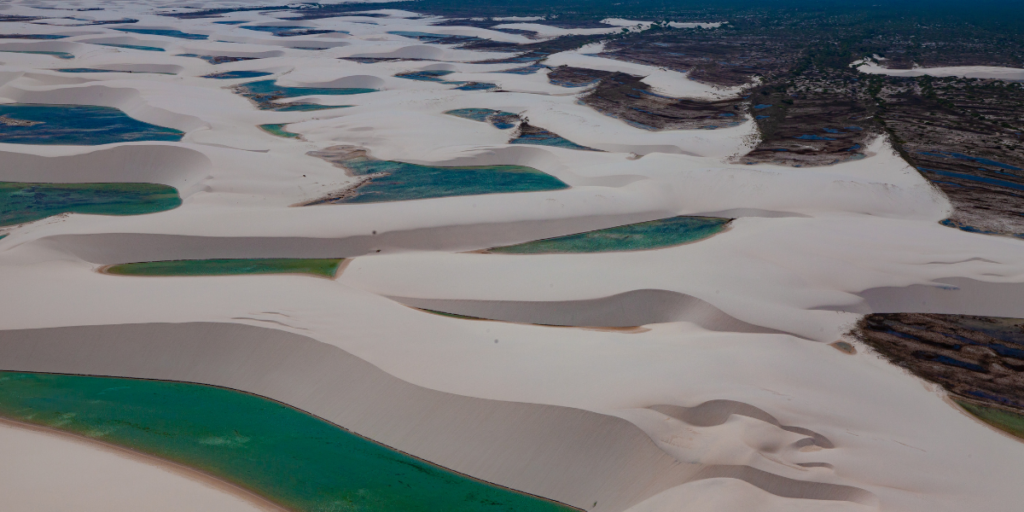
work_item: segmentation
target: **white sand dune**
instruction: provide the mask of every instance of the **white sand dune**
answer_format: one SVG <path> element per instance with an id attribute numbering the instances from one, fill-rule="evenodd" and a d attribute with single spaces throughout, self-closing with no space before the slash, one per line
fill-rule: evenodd
<path id="1" fill-rule="evenodd" d="M 1007 67 L 985 66 L 955 66 L 927 68 L 923 67 L 915 67 L 911 69 L 892 69 L 883 67 L 873 62 L 854 65 L 861 72 L 872 74 L 881 74 L 893 76 L 914 77 L 922 76 L 975 78 L 1005 80 L 1010 81 L 1024 81 L 1024 69 Z"/>
<path id="2" fill-rule="evenodd" d="M 861 348 L 852 356 L 829 347 L 865 312 L 914 311 L 1023 316 L 1024 269 L 1019 240 L 967 233 L 937 224 L 951 212 L 950 201 L 895 154 L 882 136 L 867 144 L 866 158 L 812 168 L 731 164 L 758 140 L 752 121 L 727 129 L 645 131 L 580 104 L 586 90 L 551 85 L 544 70 L 526 75 L 500 73 L 529 63 L 482 64 L 516 55 L 428 44 L 387 32 L 418 31 L 517 41 L 522 36 L 469 27 L 434 27 L 441 19 L 392 10 L 294 23 L 284 11 L 241 11 L 210 19 L 179 19 L 155 13 L 238 4 L 217 1 L 177 6 L 136 2 L 104 5 L 105 11 L 54 11 L 7 3 L 3 13 L 51 17 L 34 24 L 0 23 L 0 32 L 70 35 L 59 41 L 3 41 L 0 50 L 71 52 L 73 60 L 44 54 L 0 53 L 0 103 L 110 105 L 141 121 L 186 131 L 180 143 L 134 141 L 92 147 L 0 144 L 0 182 L 159 182 L 178 188 L 185 202 L 174 210 L 141 216 L 64 215 L 2 229 L 0 275 L 9 293 L 0 294 L 0 368 L 174 379 L 223 385 L 272 397 L 397 448 L 474 476 L 591 510 L 647 512 L 690 511 L 909 512 L 1014 511 L 1023 500 L 1024 444 L 988 430 L 945 402 L 943 393 Z M 361 146 L 374 158 L 438 166 L 526 165 L 565 181 L 569 189 L 377 203 L 292 207 L 354 185 L 356 179 L 311 153 L 335 146 Z M 163 471 L 137 469 L 138 462 L 67 447 L 67 440 L 48 435 L 31 442 L 0 431 L 0 443 L 21 444 L 18 461 L 34 453 L 51 468 L 36 484 L 83 493 L 83 511 L 138 510 L 141 496 L 181 509 L 244 510 L 250 505 Z M 649 251 L 534 255 L 479 254 L 471 251 L 677 215 L 736 216 L 728 231 L 695 243 Z M 290 275 L 141 278 L 98 273 L 101 265 L 171 259 L 262 257 L 353 257 L 336 280 Z M 551 55 L 545 62 L 635 74 L 663 94 L 715 100 L 741 92 L 704 86 L 680 73 L 600 56 L 601 45 Z M 263 110 L 229 89 L 238 83 L 269 78 L 285 86 L 379 88 L 379 92 L 281 99 L 349 108 L 286 112 Z M 508 143 L 515 131 L 443 114 L 462 107 L 509 111 L 596 152 Z M 211 36 L 207 41 L 125 33 L 108 26 L 70 27 L 91 20 L 128 18 L 137 24 Z M 291 38 L 214 23 L 232 20 L 351 32 Z M 419 70 L 450 70 L 444 80 L 495 83 L 496 91 L 459 91 L 452 84 L 401 79 L 394 75 Z M 40 509 L 20 480 L 11 480 L 0 497 L 0 509 Z M 541 37 L 619 31 L 621 27 L 576 30 L 512 20 L 501 28 L 537 29 Z M 204 75 L 245 70 L 273 72 L 259 79 L 216 80 Z M 140 71 L 73 75 L 53 70 L 72 67 Z M 160 46 L 163 53 L 104 47 L 101 42 Z M 280 138 L 257 128 L 278 123 L 302 139 Z M 218 65 L 182 54 L 252 58 Z M 475 321 L 430 314 L 417 307 L 502 321 Z M 3 458 L 0 473 L 14 475 L 22 463 Z M 94 467 L 110 468 L 111 480 L 95 478 Z"/>
<path id="3" fill-rule="evenodd" d="M 470 251 L 599 229 L 660 218 L 659 214 L 638 213 L 623 215 L 498 223 L 469 224 L 363 234 L 334 238 L 291 237 L 197 236 L 143 233 L 107 233 L 88 235 L 57 235 L 42 239 L 39 243 L 93 263 L 104 265 L 144 261 L 186 259 L 229 258 L 319 258 L 352 257 L 383 252 L 426 251 Z"/>
<path id="4" fill-rule="evenodd" d="M 668 488 L 692 479 L 736 478 L 783 497 L 870 503 L 876 499 L 869 492 L 845 486 L 793 480 L 743 466 L 707 466 L 681 464 L 662 451 L 639 429 L 623 419 L 560 407 L 482 400 L 423 389 L 390 376 L 350 354 L 308 338 L 275 330 L 232 324 L 195 323 L 101 326 L 0 332 L 0 349 L 4 369 L 174 380 L 216 385 L 249 392 L 284 402 L 394 448 L 487 481 L 493 482 L 589 510 L 622 510 Z"/>
<path id="5" fill-rule="evenodd" d="M 98 150 L 86 149 L 78 154 L 48 157 L 9 151 L 0 151 L 0 158 L 5 164 L 0 170 L 0 181 L 67 183 L 102 183 L 135 182 L 164 184 L 177 188 L 184 198 L 195 192 L 211 171 L 212 161 L 201 152 L 174 145 L 145 144 L 141 145 L 124 145 Z"/>
<path id="6" fill-rule="evenodd" d="M 733 318 L 710 304 L 694 297 L 663 290 L 636 290 L 608 297 L 575 301 L 482 301 L 396 297 L 389 297 L 408 306 L 454 314 L 501 321 L 558 326 L 607 327 L 631 327 L 657 323 L 686 321 L 697 325 L 705 329 L 717 331 L 775 333 L 779 331 L 757 327 Z"/>

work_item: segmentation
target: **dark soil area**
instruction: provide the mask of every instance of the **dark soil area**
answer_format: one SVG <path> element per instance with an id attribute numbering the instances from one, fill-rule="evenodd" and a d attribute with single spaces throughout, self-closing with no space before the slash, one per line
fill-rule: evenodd
<path id="1" fill-rule="evenodd" d="M 747 98 L 748 110 L 758 126 L 762 141 L 750 153 L 738 159 L 740 163 L 764 162 L 801 167 L 827 165 L 857 158 L 863 158 L 865 145 L 878 133 L 873 119 L 873 103 L 867 93 L 865 84 L 855 77 L 834 75 L 829 73 L 809 72 L 786 83 L 753 88 Z"/>
<path id="2" fill-rule="evenodd" d="M 567 66 L 561 66 L 553 69 L 547 76 L 550 83 L 565 87 L 582 87 L 594 84 L 614 74 L 613 72 L 571 67 Z"/>
<path id="3" fill-rule="evenodd" d="M 582 102 L 607 115 L 621 119 L 634 126 L 649 130 L 676 129 L 715 129 L 739 124 L 744 121 L 744 110 L 740 98 L 711 102 L 672 98 L 656 94 L 639 77 L 622 73 L 615 73 L 602 79 L 593 91 L 581 98 Z"/>
<path id="4" fill-rule="evenodd" d="M 880 104 L 879 115 L 906 159 L 946 194 L 956 209 L 945 224 L 965 230 L 993 234 L 1024 236 L 1024 141 L 1021 133 L 1024 128 L 1024 84 L 990 80 L 947 78 L 892 78 L 872 77 L 872 91 Z"/>
<path id="5" fill-rule="evenodd" d="M 649 30 L 640 35 L 617 39 L 608 43 L 602 56 L 622 60 L 646 64 L 690 73 L 690 78 L 705 83 L 724 86 L 748 85 L 755 76 L 771 76 L 788 70 L 799 57 L 801 48 L 789 38 L 737 34 L 731 30 L 688 29 L 684 30 Z"/>

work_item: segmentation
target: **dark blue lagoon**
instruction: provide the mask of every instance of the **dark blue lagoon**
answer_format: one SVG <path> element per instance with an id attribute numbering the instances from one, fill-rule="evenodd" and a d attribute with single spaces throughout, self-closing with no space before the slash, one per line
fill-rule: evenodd
<path id="1" fill-rule="evenodd" d="M 530 167 L 511 165 L 453 167 L 428 166 L 394 161 L 381 161 L 362 156 L 337 158 L 326 151 L 309 153 L 325 159 L 346 170 L 349 174 L 364 179 L 353 187 L 311 202 L 306 205 L 356 203 L 369 203 L 473 195 L 520 192 L 543 191 L 566 189 L 568 185 L 555 177 Z"/>
<path id="2" fill-rule="evenodd" d="M 46 145 L 95 145 L 135 141 L 180 141 L 184 132 L 143 122 L 132 118 L 116 108 L 85 105 L 0 104 L 0 142 L 6 143 Z"/>
<path id="3" fill-rule="evenodd" d="M 678 245 L 704 239 L 722 231 L 731 220 L 726 218 L 679 216 L 675 217 L 546 239 L 509 246 L 493 248 L 487 252 L 513 254 L 589 253 L 598 252 L 646 250 Z"/>
<path id="4" fill-rule="evenodd" d="M 266 80 L 241 84 L 234 87 L 235 92 L 248 98 L 257 104 L 261 110 L 275 110 L 283 105 L 275 104 L 276 100 L 296 97 L 316 95 L 352 95 L 376 92 L 376 89 L 360 88 L 323 88 L 289 87 L 277 85 L 275 80 Z"/>
<path id="5" fill-rule="evenodd" d="M 201 34 L 190 34 L 176 30 L 162 29 L 145 29 L 123 28 L 117 28 L 116 30 L 130 33 L 154 35 L 191 40 L 206 40 L 209 36 Z"/>
<path id="6" fill-rule="evenodd" d="M 62 59 L 73 59 L 74 55 L 70 53 L 66 52 L 52 51 L 26 51 L 4 50 L 0 50 L 0 52 L 9 53 L 33 54 L 48 55 L 56 57 Z"/>
<path id="7" fill-rule="evenodd" d="M 241 70 L 239 71 L 230 71 L 210 74 L 203 76 L 204 78 L 219 79 L 234 79 L 255 78 L 273 75 L 271 72 L 257 71 Z"/>
<path id="8" fill-rule="evenodd" d="M 105 215 L 136 215 L 159 212 L 175 208 L 182 203 L 176 189 L 165 185 L 145 183 L 91 183 L 69 184 L 0 182 L 0 226 L 14 225 L 29 222 L 64 213 L 75 213 Z"/>
<path id="9" fill-rule="evenodd" d="M 102 43 L 95 43 L 99 45 L 118 48 L 126 49 L 130 49 L 144 51 L 152 51 L 161 52 L 166 51 L 162 48 L 149 46 L 137 45 L 124 44 Z"/>

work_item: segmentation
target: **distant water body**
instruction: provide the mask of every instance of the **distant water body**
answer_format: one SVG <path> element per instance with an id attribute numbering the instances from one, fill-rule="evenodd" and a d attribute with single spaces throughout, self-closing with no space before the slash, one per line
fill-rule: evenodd
<path id="1" fill-rule="evenodd" d="M 0 142 L 19 144 L 52 145 L 96 145 L 120 142 L 143 141 L 180 141 L 185 132 L 143 122 L 132 118 L 117 108 L 86 105 L 0 104 Z"/>
<path id="2" fill-rule="evenodd" d="M 493 248 L 487 252 L 511 254 L 589 253 L 600 252 L 646 250 L 672 246 L 704 239 L 722 231 L 731 219 L 721 218 L 681 216 L 551 238 L 509 246 Z"/>
<path id="3" fill-rule="evenodd" d="M 121 264 L 108 267 L 104 271 L 109 274 L 132 276 L 216 276 L 266 274 L 307 274 L 325 277 L 334 277 L 342 260 L 341 258 L 321 259 L 277 258 L 251 258 L 249 259 L 215 259 L 158 261 Z"/>
<path id="4" fill-rule="evenodd" d="M 69 184 L 0 182 L 0 227 L 30 222 L 65 213 L 74 213 L 104 215 L 137 215 L 158 212 L 177 208 L 182 202 L 175 188 L 164 185 L 145 183 L 91 183 Z"/>
<path id="5" fill-rule="evenodd" d="M 264 80 L 237 85 L 235 90 L 239 93 L 257 103 L 260 109 L 267 110 L 273 109 L 283 106 L 274 102 L 277 100 L 304 96 L 323 95 L 352 95 L 376 92 L 376 89 L 362 88 L 324 88 L 290 87 L 277 85 L 275 80 Z"/>
<path id="6" fill-rule="evenodd" d="M 568 188 L 568 185 L 555 177 L 530 167 L 510 165 L 459 167 L 438 167 L 391 161 L 381 161 L 361 158 L 347 161 L 343 164 L 354 176 L 370 178 L 341 197 L 329 198 L 310 204 L 341 203 L 369 203 L 486 194 L 557 190 Z"/>

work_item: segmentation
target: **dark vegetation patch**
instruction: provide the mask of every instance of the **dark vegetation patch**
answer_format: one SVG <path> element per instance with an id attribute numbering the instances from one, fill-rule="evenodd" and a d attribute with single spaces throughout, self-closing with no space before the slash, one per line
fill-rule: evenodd
<path id="1" fill-rule="evenodd" d="M 956 209 L 944 224 L 969 231 L 1024 237 L 1024 108 L 1024 84 L 992 80 L 949 78 L 905 78 L 874 76 L 870 78 L 872 92 L 879 106 L 879 116 L 904 158 L 947 195 Z"/>
<path id="2" fill-rule="evenodd" d="M 1002 411 L 1005 417 L 1021 419 L 1020 415 L 1024 413 L 1024 319 L 955 315 L 893 313 L 866 315 L 851 333 L 893 363 L 928 381 L 941 385 L 959 402 L 975 405 L 974 409 L 965 406 L 969 411 L 990 422 L 985 415 L 991 410 Z"/>
<path id="3" fill-rule="evenodd" d="M 140 20 L 131 18 L 121 18 L 123 19 L 109 20 L 102 20 L 94 21 L 88 24 L 94 26 L 106 25 L 121 24 L 131 24 L 136 23 Z"/>
<path id="4" fill-rule="evenodd" d="M 211 64 L 216 65 L 226 63 L 250 60 L 258 60 L 258 57 L 245 57 L 223 56 L 213 56 L 193 54 L 179 54 L 175 56 L 200 58 Z"/>
<path id="5" fill-rule="evenodd" d="M 607 115 L 621 119 L 634 126 L 650 130 L 673 129 L 714 129 L 740 124 L 744 119 L 744 112 L 740 99 L 736 98 L 717 101 L 702 101 L 667 97 L 654 93 L 649 85 L 641 82 L 641 77 L 620 73 L 615 73 L 602 79 L 592 91 L 581 98 L 582 102 Z"/>
<path id="6" fill-rule="evenodd" d="M 480 41 L 486 41 L 486 40 L 471 36 L 454 35 L 409 31 L 390 31 L 389 34 L 397 35 L 408 38 L 417 40 L 423 43 L 428 44 L 463 45 Z"/>
<path id="7" fill-rule="evenodd" d="M 547 76 L 550 83 L 564 87 L 582 87 L 594 84 L 605 78 L 615 74 L 613 72 L 566 66 L 560 66 L 553 69 Z"/>
<path id="8" fill-rule="evenodd" d="M 797 60 L 804 46 L 799 33 L 770 30 L 742 20 L 740 26 L 729 24 L 719 29 L 670 29 L 657 26 L 636 35 L 628 35 L 609 41 L 601 55 L 605 57 L 666 68 L 682 72 L 689 72 L 689 78 L 705 83 L 728 87 L 749 84 L 754 77 L 771 77 L 789 70 Z"/>
<path id="9" fill-rule="evenodd" d="M 496 26 L 504 24 L 515 23 L 510 21 L 501 21 L 491 18 L 456 18 L 454 19 L 447 19 L 431 24 L 434 26 L 456 26 L 482 28 L 496 31 L 524 36 L 531 39 L 537 39 L 537 32 L 533 31 L 516 29 L 502 28 L 495 28 Z"/>
<path id="10" fill-rule="evenodd" d="M 800 167 L 826 165 L 864 156 L 863 151 L 868 142 L 877 132 L 873 118 L 873 104 L 861 79 L 848 73 L 840 73 L 814 68 L 786 82 L 752 88 L 746 98 L 749 112 L 757 124 L 761 139 L 758 145 L 748 154 L 737 160 L 742 163 L 770 163 Z"/>
<path id="11" fill-rule="evenodd" d="M 606 36 L 594 35 L 569 35 L 535 43 L 519 44 L 489 40 L 480 40 L 462 46 L 462 48 L 473 50 L 518 53 L 514 57 L 481 61 L 481 63 L 538 63 L 552 54 L 577 49 L 588 44 L 600 41 Z"/>

